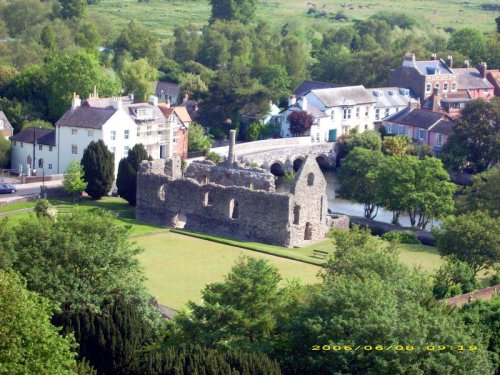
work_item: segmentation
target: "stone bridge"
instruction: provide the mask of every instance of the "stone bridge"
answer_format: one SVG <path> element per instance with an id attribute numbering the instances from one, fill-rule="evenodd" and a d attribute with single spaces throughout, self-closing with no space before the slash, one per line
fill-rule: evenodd
<path id="1" fill-rule="evenodd" d="M 306 156 L 310 153 L 316 156 L 319 165 L 323 168 L 333 168 L 336 162 L 335 143 L 313 143 L 310 137 L 296 137 L 292 138 L 287 138 L 257 141 L 237 144 L 234 147 L 235 159 L 241 163 L 256 164 L 278 176 L 283 174 L 287 171 L 298 171 Z M 229 146 L 211 148 L 211 151 L 216 153 L 224 157 L 228 157 Z"/>

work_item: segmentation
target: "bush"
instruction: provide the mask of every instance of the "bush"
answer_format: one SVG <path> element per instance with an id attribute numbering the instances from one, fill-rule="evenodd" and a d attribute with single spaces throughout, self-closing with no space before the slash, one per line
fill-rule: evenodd
<path id="1" fill-rule="evenodd" d="M 54 220 L 56 216 L 56 211 L 47 199 L 39 199 L 36 204 L 34 208 L 35 214 L 36 212 L 37 217 L 47 217 L 51 219 L 52 220 Z"/>
<path id="2" fill-rule="evenodd" d="M 209 152 L 205 155 L 205 159 L 208 160 L 209 160 L 216 164 L 220 163 L 222 160 L 221 156 L 218 154 L 214 152 Z"/>
<path id="3" fill-rule="evenodd" d="M 387 241 L 396 241 L 400 243 L 409 244 L 419 244 L 421 243 L 418 238 L 416 234 L 414 232 L 406 231 L 390 231 L 382 235 L 382 239 L 383 239 Z"/>

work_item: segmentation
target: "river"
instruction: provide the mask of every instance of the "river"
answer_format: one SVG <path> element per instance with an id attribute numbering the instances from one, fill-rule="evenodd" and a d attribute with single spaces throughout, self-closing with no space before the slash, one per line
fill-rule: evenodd
<path id="1" fill-rule="evenodd" d="M 339 187 L 339 183 L 334 172 L 328 171 L 324 171 L 323 173 L 327 182 L 328 207 L 332 212 L 344 214 L 350 216 L 364 217 L 364 212 L 363 205 L 356 202 L 343 199 L 337 197 L 335 192 Z M 382 208 L 379 208 L 378 213 L 374 220 L 387 223 L 391 223 L 393 213 Z M 276 192 L 289 192 L 291 184 L 282 177 L 278 177 L 276 181 Z M 409 215 L 405 214 L 401 214 L 400 221 L 401 226 L 406 227 L 411 227 Z M 426 228 L 428 231 L 432 225 L 439 225 L 438 221 L 429 224 Z"/>

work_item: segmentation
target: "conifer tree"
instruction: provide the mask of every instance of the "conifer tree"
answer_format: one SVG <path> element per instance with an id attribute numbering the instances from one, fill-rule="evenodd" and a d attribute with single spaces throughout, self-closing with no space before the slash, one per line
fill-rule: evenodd
<path id="1" fill-rule="evenodd" d="M 114 179 L 114 155 L 110 152 L 105 144 L 102 140 L 91 142 L 84 152 L 81 163 L 84 170 L 84 179 L 87 183 L 87 188 L 84 190 L 94 199 L 99 199 L 111 190 Z"/>
<path id="2" fill-rule="evenodd" d="M 141 161 L 148 159 L 151 160 L 151 156 L 149 158 L 146 150 L 142 144 L 137 144 L 131 149 L 130 149 L 126 158 L 121 159 L 118 169 L 118 174 L 116 183 L 118 190 L 118 194 L 123 198 L 128 201 L 130 205 L 135 206 L 136 202 L 137 180 L 137 173 Z"/>

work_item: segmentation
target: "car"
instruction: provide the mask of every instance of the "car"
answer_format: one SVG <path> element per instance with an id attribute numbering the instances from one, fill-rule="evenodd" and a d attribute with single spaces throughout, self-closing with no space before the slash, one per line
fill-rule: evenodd
<path id="1" fill-rule="evenodd" d="M 12 194 L 17 192 L 17 188 L 13 185 L 7 184 L 0 184 L 0 194 L 5 193 L 10 193 Z"/>

